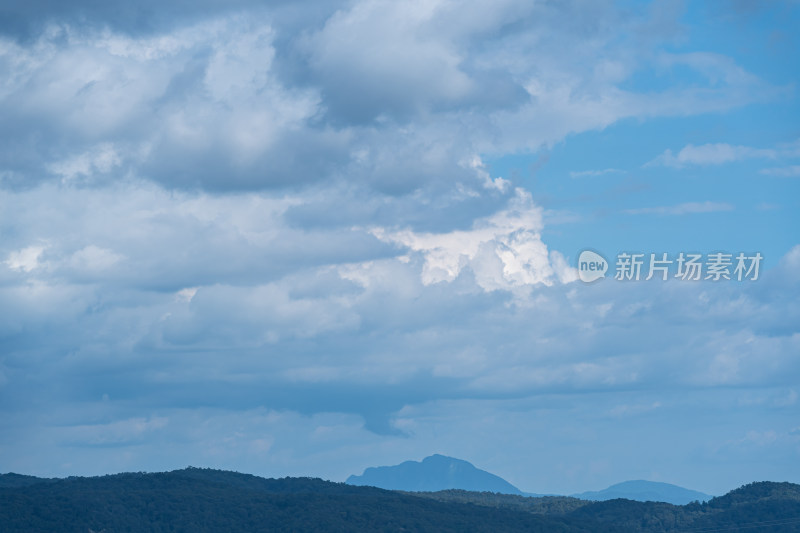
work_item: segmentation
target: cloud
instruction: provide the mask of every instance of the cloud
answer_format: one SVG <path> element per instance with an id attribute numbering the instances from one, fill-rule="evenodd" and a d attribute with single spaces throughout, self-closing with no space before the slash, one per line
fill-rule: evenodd
<path id="1" fill-rule="evenodd" d="M 793 177 L 800 176 L 800 165 L 795 165 L 786 167 L 769 168 L 760 170 L 760 174 L 771 176 L 784 177 Z"/>
<path id="2" fill-rule="evenodd" d="M 152 417 L 148 419 L 139 417 L 125 420 L 121 420 L 103 424 L 79 425 L 68 427 L 62 434 L 61 439 L 66 440 L 68 445 L 73 446 L 118 446 L 122 444 L 141 442 L 148 433 L 162 429 L 168 425 L 169 419 L 165 417 Z"/>
<path id="3" fill-rule="evenodd" d="M 39 266 L 39 258 L 44 250 L 44 246 L 30 246 L 17 251 L 10 252 L 5 262 L 8 267 L 13 270 L 18 270 L 26 272 L 30 272 Z"/>
<path id="4" fill-rule="evenodd" d="M 635 215 L 649 214 L 662 215 L 680 215 L 719 212 L 731 211 L 735 208 L 727 203 L 707 201 L 703 202 L 688 202 L 672 206 L 647 207 L 643 208 L 629 209 L 625 210 L 624 213 Z"/>
<path id="5" fill-rule="evenodd" d="M 594 177 L 609 174 L 622 173 L 623 171 L 618 169 L 612 168 L 607 168 L 602 170 L 571 171 L 569 175 L 573 178 L 588 177 Z"/>
<path id="6" fill-rule="evenodd" d="M 292 184 L 318 179 L 322 168 L 303 167 L 316 160 L 299 154 L 335 152 L 338 134 L 306 127 L 308 120 L 319 110 L 319 98 L 313 90 L 286 89 L 272 71 L 274 31 L 265 22 L 234 17 L 178 29 L 172 34 L 139 38 L 56 25 L 38 39 L 34 49 L 8 41 L 3 48 L 7 77 L 1 92 L 0 113 L 17 124 L 16 129 L 0 131 L 9 148 L 0 158 L 8 169 L 42 179 L 50 176 L 66 180 L 79 179 L 90 183 L 132 174 L 179 186 L 235 189 Z M 290 168 L 286 166 L 289 159 L 297 158 Z"/>
<path id="7" fill-rule="evenodd" d="M 241 470 L 261 456 L 264 475 L 315 474 L 340 479 L 369 465 L 437 450 L 472 459 L 487 452 L 467 438 L 480 425 L 496 437 L 524 442 L 550 426 L 560 447 L 574 446 L 576 429 L 554 424 L 560 417 L 577 415 L 603 443 L 620 442 L 594 419 L 678 424 L 700 404 L 707 415 L 725 421 L 727 440 L 741 439 L 741 410 L 726 408 L 717 391 L 771 390 L 795 385 L 800 313 L 795 293 L 800 245 L 752 285 L 672 282 L 661 284 L 577 283 L 568 261 L 541 241 L 541 209 L 520 190 L 498 212 L 478 218 L 468 228 L 427 231 L 381 226 L 383 241 L 370 232 L 376 228 L 293 226 L 286 216 L 302 198 L 253 192 L 222 195 L 168 191 L 151 184 L 131 183 L 111 191 L 56 183 L 22 191 L 4 191 L 0 228 L 23 227 L 3 251 L 5 258 L 46 238 L 46 268 L 0 270 L 0 334 L 4 337 L 3 393 L 21 406 L 3 413 L 5 468 L 46 473 L 97 473 L 134 468 L 144 463 L 155 469 L 183 466 L 187 461 Z M 36 445 L 49 460 L 33 465 L 30 446 L 15 446 L 22 433 L 41 436 Z M 557 487 L 560 473 L 555 465 L 546 475 Z M 749 416 L 785 420 L 753 409 Z M 718 454 L 742 454 L 747 450 L 724 448 Z M 688 444 L 680 453 L 701 453 Z M 60 405 L 53 413 L 37 405 Z M 636 413 L 658 403 L 645 417 Z M 436 436 L 445 426 L 449 437 Z"/>
<path id="8" fill-rule="evenodd" d="M 89 245 L 72 254 L 68 262 L 71 267 L 80 270 L 97 271 L 106 270 L 124 258 L 111 250 L 98 247 L 94 245 Z"/>
<path id="9" fill-rule="evenodd" d="M 10 0 L 3 5 L 3 18 L 0 24 L 0 32 L 23 41 L 29 41 L 47 28 L 48 24 L 55 22 L 66 22 L 98 29 L 109 28 L 121 33 L 140 36 L 167 31 L 177 26 L 193 23 L 208 17 L 221 16 L 247 8 L 258 9 L 258 3 L 251 0 L 233 0 L 229 1 L 205 0 L 192 2 L 180 0 L 167 4 L 153 0 L 145 0 L 138 2 L 135 6 L 113 1 L 100 3 L 89 0 L 77 0 L 67 5 L 56 0 L 36 0 L 30 1 Z"/>
<path id="10" fill-rule="evenodd" d="M 119 154 L 112 144 L 108 143 L 101 143 L 88 151 L 77 155 L 71 156 L 64 160 L 50 164 L 48 170 L 54 174 L 62 176 L 64 182 L 83 178 L 89 178 L 99 174 L 107 174 L 121 164 L 121 160 Z"/>
<path id="11" fill-rule="evenodd" d="M 793 158 L 799 156 L 798 142 L 784 143 L 775 148 L 756 148 L 740 145 L 732 145 L 725 143 L 710 143 L 697 146 L 690 144 L 681 149 L 676 155 L 668 149 L 656 158 L 644 165 L 651 166 L 661 165 L 676 168 L 682 168 L 688 165 L 698 165 L 703 166 L 718 165 L 750 159 L 768 159 Z M 792 166 L 785 169 L 766 169 L 761 171 L 762 174 L 785 175 L 784 172 L 792 172 Z"/>
<path id="12" fill-rule="evenodd" d="M 457 51 L 433 31 L 445 5 L 441 2 L 396 4 L 392 2 L 369 1 L 355 4 L 351 9 L 337 12 L 326 22 L 325 27 L 307 42 L 310 69 L 326 88 L 328 111 L 336 119 L 347 117 L 348 122 L 372 121 L 379 116 L 400 118 L 412 113 L 431 111 L 436 107 L 463 99 L 472 91 L 472 80 L 459 68 L 462 59 Z M 364 41 L 372 43 L 366 50 L 363 45 Z M 351 84 L 354 79 L 360 80 L 358 85 Z"/>
<path id="13" fill-rule="evenodd" d="M 541 241 L 542 217 L 541 209 L 533 205 L 530 194 L 521 189 L 516 189 L 516 196 L 507 209 L 485 219 L 476 221 L 472 229 L 455 231 L 442 234 L 418 233 L 411 231 L 387 231 L 383 228 L 375 228 L 371 232 L 383 241 L 399 244 L 414 252 L 420 252 L 425 260 L 421 279 L 425 285 L 445 281 L 451 282 L 456 279 L 464 268 L 469 268 L 480 286 L 486 290 L 507 289 L 517 286 L 541 284 L 551 285 L 554 274 L 546 245 Z"/>
<path id="14" fill-rule="evenodd" d="M 102 188 L 74 188 L 70 185 L 49 184 L 25 191 L 0 191 L 0 199 L 7 207 L 0 216 L 0 228 L 19 227 L 0 249 L 6 258 L 5 263 L 11 270 L 29 274 L 34 279 L 62 282 L 99 283 L 110 287 L 177 291 L 184 288 L 216 283 L 250 283 L 267 282 L 310 266 L 370 259 L 387 255 L 393 250 L 365 231 L 350 227 L 306 229 L 289 225 L 282 217 L 288 208 L 303 202 L 301 197 L 285 196 L 274 197 L 253 193 L 219 196 L 206 193 L 183 193 L 167 190 L 148 182 L 133 181 Z"/>
<path id="15" fill-rule="evenodd" d="M 753 158 L 763 158 L 774 159 L 779 154 L 773 149 L 758 149 L 745 146 L 735 146 L 723 143 L 695 146 L 690 144 L 681 149 L 676 156 L 671 150 L 667 150 L 662 154 L 647 164 L 648 166 L 659 165 L 681 168 L 687 165 L 718 165 Z"/>
<path id="16" fill-rule="evenodd" d="M 611 409 L 608 414 L 613 417 L 621 417 L 638 416 L 652 411 L 661 408 L 662 404 L 657 401 L 650 404 L 634 404 L 636 405 L 622 404 L 618 405 Z"/>
<path id="17" fill-rule="evenodd" d="M 570 134 L 604 128 L 624 118 L 683 115 L 728 109 L 770 96 L 774 89 L 720 54 L 658 56 L 663 69 L 690 68 L 701 74 L 707 86 L 676 87 L 660 93 L 633 92 L 619 87 L 652 59 L 650 53 L 634 54 L 616 38 L 617 27 L 634 34 L 665 13 L 622 13 L 602 3 L 588 9 L 584 3 L 556 5 L 507 1 L 488 7 L 477 1 L 457 6 L 448 2 L 401 4 L 373 0 L 299 11 L 287 3 L 241 12 L 207 1 L 184 17 L 163 6 L 148 4 L 136 9 L 102 9 L 92 4 L 77 4 L 70 10 L 52 9 L 47 17 L 16 3 L 10 7 L 21 27 L 29 23 L 40 29 L 21 40 L 4 38 L 0 47 L 0 114 L 6 127 L 0 128 L 2 179 L 5 187 L 29 187 L 43 180 L 69 180 L 93 187 L 126 177 L 154 180 L 168 187 L 207 191 L 296 190 L 318 183 L 366 186 L 387 194 L 401 195 L 420 190 L 439 191 L 456 183 L 473 185 L 476 175 L 463 164 L 483 154 L 534 150 L 557 143 Z M 591 38 L 591 48 L 578 51 L 570 44 Z"/>
<path id="18" fill-rule="evenodd" d="M 176 294 L 176 300 L 185 302 L 190 303 L 198 291 L 198 287 L 190 287 L 179 290 Z"/>

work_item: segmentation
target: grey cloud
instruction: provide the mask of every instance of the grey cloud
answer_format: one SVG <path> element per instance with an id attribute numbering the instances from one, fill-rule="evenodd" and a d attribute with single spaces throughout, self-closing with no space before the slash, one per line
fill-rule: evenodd
<path id="1" fill-rule="evenodd" d="M 369 2 L 335 14 L 321 31 L 312 35 L 301 45 L 307 54 L 311 81 L 322 88 L 328 115 L 334 123 L 361 124 L 388 118 L 404 123 L 416 116 L 477 108 L 486 111 L 516 107 L 528 101 L 529 96 L 519 82 L 506 72 L 469 62 L 469 58 L 462 57 L 448 39 L 446 26 L 453 24 L 449 10 L 436 6 L 422 16 L 412 5 Z"/>
<path id="2" fill-rule="evenodd" d="M 6 319 L 8 393 L 19 400 L 57 375 L 64 385 L 48 392 L 56 399 L 75 401 L 112 390 L 121 399 L 164 409 L 201 403 L 227 409 L 253 408 L 262 405 L 311 413 L 333 409 L 360 414 L 374 431 L 387 432 L 392 415 L 403 406 L 435 400 L 477 398 L 522 398 L 538 394 L 598 391 L 701 389 L 719 386 L 753 387 L 794 383 L 800 369 L 790 355 L 798 350 L 795 328 L 800 310 L 792 298 L 770 299 L 769 310 L 757 303 L 771 283 L 779 283 L 785 273 L 778 269 L 765 274 L 764 285 L 687 284 L 672 288 L 645 283 L 624 285 L 613 281 L 596 286 L 556 286 L 538 289 L 533 301 L 515 301 L 509 293 L 481 291 L 467 270 L 452 282 L 421 285 L 421 261 L 412 257 L 408 263 L 389 258 L 364 264 L 369 285 L 361 285 L 356 274 L 349 274 L 347 283 L 328 266 L 269 282 L 202 285 L 188 301 L 174 294 L 122 291 L 95 285 L 44 285 L 36 299 L 7 287 L 0 310 Z M 35 343 L 39 357 L 30 360 L 31 338 L 20 334 L 32 326 L 48 329 L 50 341 Z M 761 315 L 782 315 L 789 329 L 782 334 L 765 327 L 775 321 Z M 383 385 L 390 390 L 383 396 L 374 392 Z"/>
<path id="3" fill-rule="evenodd" d="M 17 228 L 3 244 L 3 260 L 20 250 L 35 247 L 40 252 L 32 275 L 58 283 L 100 284 L 120 288 L 131 287 L 143 290 L 175 291 L 187 287 L 217 283 L 248 285 L 270 282 L 291 273 L 323 265 L 385 257 L 394 253 L 394 249 L 363 230 L 342 227 L 333 229 L 318 228 L 312 232 L 288 227 L 281 219 L 283 211 L 298 199 L 272 199 L 250 194 L 217 198 L 206 194 L 173 194 L 152 185 L 132 182 L 101 190 L 46 187 L 15 193 L 2 193 L 2 200 L 6 205 L 0 224 L 8 228 Z M 9 282 L 27 274 L 22 267 L 15 269 L 2 265 Z"/>
<path id="4" fill-rule="evenodd" d="M 665 94 L 639 95 L 618 87 L 645 63 L 659 43 L 648 43 L 648 50 L 633 55 L 615 36 L 620 28 L 632 32 L 656 15 L 631 13 L 623 16 L 606 4 L 536 4 L 509 2 L 491 6 L 435 4 L 422 11 L 412 5 L 372 1 L 305 11 L 286 3 L 243 12 L 210 2 L 196 6 L 195 15 L 148 32 L 124 32 L 124 24 L 103 27 L 73 22 L 69 14 L 101 22 L 114 4 L 87 3 L 53 10 L 49 29 L 23 42 L 7 41 L 0 62 L 5 78 L 0 87 L 0 162 L 3 187 L 23 187 L 50 180 L 76 180 L 83 185 L 100 186 L 126 175 L 154 180 L 169 187 L 215 191 L 294 189 L 342 180 L 382 194 L 402 197 L 430 187 L 435 191 L 480 183 L 463 170 L 462 162 L 481 154 L 534 150 L 559 141 L 569 134 L 607 126 L 622 118 L 697 113 L 740 105 L 771 94 L 770 88 L 723 57 L 670 56 L 672 61 L 697 69 L 727 72 L 721 85 L 710 79 L 709 87 L 677 89 Z M 113 164 L 93 164 L 92 153 L 114 153 Z M 12 3 L 10 9 L 25 18 L 28 7 Z M 163 12 L 148 4 L 142 12 Z M 121 8 L 119 17 L 137 19 Z M 174 16 L 163 6 L 166 20 Z"/>
<path id="5" fill-rule="evenodd" d="M 421 231 L 451 231 L 457 229 L 468 229 L 475 219 L 491 215 L 504 207 L 508 201 L 510 193 L 495 190 L 487 191 L 483 186 L 473 187 L 471 183 L 474 178 L 464 168 L 459 168 L 452 173 L 462 180 L 463 190 L 452 191 L 445 186 L 433 187 L 429 186 L 422 189 L 427 196 L 423 201 L 420 193 L 403 195 L 381 196 L 340 183 L 336 186 L 318 189 L 304 195 L 304 202 L 289 206 L 285 213 L 285 220 L 290 226 L 302 228 L 369 227 L 379 226 L 394 228 L 412 227 Z M 340 208 L 343 204 L 349 207 L 345 210 Z"/>

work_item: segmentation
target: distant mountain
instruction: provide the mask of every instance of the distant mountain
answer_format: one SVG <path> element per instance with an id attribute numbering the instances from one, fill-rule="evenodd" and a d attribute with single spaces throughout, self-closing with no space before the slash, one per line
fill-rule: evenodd
<path id="1" fill-rule="evenodd" d="M 573 497 L 593 501 L 605 501 L 619 498 L 643 502 L 649 501 L 670 503 L 676 505 L 684 505 L 696 501 L 709 501 L 714 496 L 666 483 L 637 480 L 635 481 L 628 481 L 613 485 L 601 491 L 590 491 L 572 495 Z"/>
<path id="2" fill-rule="evenodd" d="M 502 493 L 521 495 L 522 491 L 498 476 L 477 468 L 467 461 L 436 454 L 420 461 L 407 461 L 395 466 L 371 467 L 366 469 L 363 474 L 350 476 L 345 482 L 350 485 L 371 486 L 392 490 L 420 492 L 432 492 L 451 489 L 460 489 L 469 491 Z"/>

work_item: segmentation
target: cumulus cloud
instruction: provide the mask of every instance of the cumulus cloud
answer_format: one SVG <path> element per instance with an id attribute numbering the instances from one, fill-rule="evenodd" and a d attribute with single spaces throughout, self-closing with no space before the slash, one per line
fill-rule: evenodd
<path id="1" fill-rule="evenodd" d="M 4 166 L 36 180 L 50 175 L 64 179 L 96 180 L 114 171 L 115 177 L 131 173 L 180 186 L 234 189 L 303 182 L 319 178 L 321 169 L 300 168 L 311 160 L 300 153 L 334 151 L 338 135 L 305 130 L 306 123 L 318 110 L 319 98 L 313 90 L 287 90 L 272 73 L 274 33 L 266 21 L 234 18 L 205 22 L 164 35 L 138 38 L 65 26 L 53 26 L 39 38 L 34 49 L 9 41 L 2 48 L 6 73 L 0 110 L 7 119 L 14 120 L 18 127 L 1 133 L 10 148 L 3 158 Z M 293 168 L 286 167 L 286 150 L 299 161 Z"/>
<path id="2" fill-rule="evenodd" d="M 546 245 L 541 241 L 542 211 L 532 203 L 530 194 L 521 189 L 516 189 L 516 196 L 510 203 L 508 208 L 485 219 L 476 220 L 472 229 L 439 234 L 417 233 L 409 230 L 389 232 L 382 228 L 373 228 L 372 233 L 384 241 L 400 244 L 411 251 L 421 253 L 424 259 L 422 282 L 426 285 L 443 281 L 453 281 L 465 267 L 471 270 L 478 285 L 487 290 L 508 289 L 517 286 L 541 284 L 550 285 L 553 281 L 554 274 Z"/>
<path id="3" fill-rule="evenodd" d="M 650 56 L 632 54 L 618 43 L 612 27 L 635 32 L 650 23 L 649 14 L 622 14 L 602 2 L 591 8 L 582 3 L 561 6 L 510 1 L 490 6 L 445 2 L 396 4 L 373 0 L 322 9 L 305 18 L 286 5 L 234 14 L 213 2 L 194 12 L 205 16 L 177 18 L 148 32 L 129 32 L 95 5 L 75 6 L 73 14 L 84 10 L 95 24 L 80 24 L 60 10 L 41 20 L 41 30 L 24 40 L 2 39 L 0 101 L 3 183 L 16 188 L 50 178 L 100 184 L 127 175 L 158 181 L 170 187 L 215 190 L 256 190 L 299 187 L 337 180 L 362 183 L 394 195 L 464 180 L 463 163 L 483 153 L 537 149 L 558 142 L 568 134 L 606 127 L 623 118 L 689 114 L 734 107 L 772 93 L 768 86 L 724 56 L 679 54 L 660 59 L 663 69 L 689 67 L 704 76 L 710 86 L 700 93 L 696 87 L 678 87 L 661 94 L 640 94 L 619 88 Z M 25 18 L 37 16 L 21 5 L 11 9 Z M 594 45 L 585 49 L 566 45 L 585 41 Z M 141 13 L 160 13 L 156 7 L 147 5 Z"/>

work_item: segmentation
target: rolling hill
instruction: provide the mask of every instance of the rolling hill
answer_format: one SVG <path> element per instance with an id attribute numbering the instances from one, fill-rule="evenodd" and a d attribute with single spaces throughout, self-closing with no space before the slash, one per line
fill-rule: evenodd
<path id="1" fill-rule="evenodd" d="M 632 501 L 620 499 L 594 502 L 566 497 L 538 498 L 488 492 L 475 492 L 456 490 L 408 493 L 307 478 L 267 479 L 245 474 L 192 467 L 167 473 L 129 473 L 87 478 L 43 479 L 12 474 L 0 475 L 0 528 L 4 533 L 43 532 L 53 533 L 99 531 L 110 533 L 129 531 L 171 532 L 286 531 L 475 531 L 587 533 L 676 533 L 690 531 L 747 531 L 757 533 L 793 533 L 800 530 L 800 484 L 762 482 L 750 484 L 707 502 L 678 506 L 665 503 Z"/>

